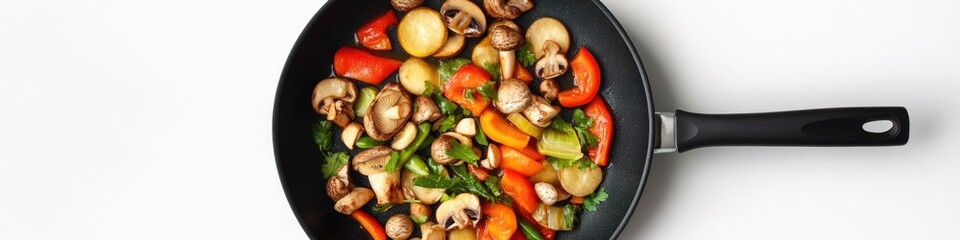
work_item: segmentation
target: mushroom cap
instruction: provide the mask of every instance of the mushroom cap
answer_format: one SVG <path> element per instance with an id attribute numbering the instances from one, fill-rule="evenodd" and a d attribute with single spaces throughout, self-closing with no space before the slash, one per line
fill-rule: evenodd
<path id="1" fill-rule="evenodd" d="M 552 119 L 554 117 L 561 111 L 559 107 L 550 105 L 549 101 L 539 96 L 533 96 L 534 99 L 530 105 L 521 112 L 530 122 L 539 127 L 545 127 L 549 126 Z"/>
<path id="2" fill-rule="evenodd" d="M 443 202 L 437 209 L 436 214 L 436 218 L 438 221 L 445 229 L 450 230 L 455 228 L 459 229 L 474 226 L 480 220 L 480 205 L 479 198 L 473 194 L 465 193 L 461 193 L 453 199 Z"/>
<path id="3" fill-rule="evenodd" d="M 440 9 L 440 13 L 443 17 L 444 22 L 450 30 L 458 34 L 462 34 L 466 37 L 472 38 L 481 36 L 486 30 L 486 17 L 481 9 L 475 4 L 468 0 L 446 0 Z"/>
<path id="4" fill-rule="evenodd" d="M 357 90 L 355 84 L 350 80 L 343 78 L 328 78 L 322 80 L 315 85 L 311 99 L 311 107 L 319 114 L 327 114 L 330 104 L 334 104 L 334 100 L 342 100 L 351 103 L 356 100 Z"/>
<path id="5" fill-rule="evenodd" d="M 544 57 L 539 60 L 538 61 L 535 66 L 535 73 L 540 77 L 544 79 L 551 79 L 559 76 L 565 73 L 568 69 L 569 64 L 567 59 L 561 51 L 561 46 L 555 41 L 547 40 L 543 46 Z"/>
<path id="6" fill-rule="evenodd" d="M 388 236 L 393 239 L 405 239 L 409 238 L 413 231 L 413 223 L 411 219 L 407 215 L 403 214 L 395 214 L 388 219 L 385 225 L 385 230 Z"/>
<path id="7" fill-rule="evenodd" d="M 484 6 L 487 11 L 491 17 L 502 19 L 508 19 L 512 20 L 520 16 L 524 12 L 528 11 L 534 7 L 534 3 L 529 0 L 484 0 Z"/>
<path id="8" fill-rule="evenodd" d="M 497 93 L 497 97 L 495 103 L 495 107 L 503 113 L 508 114 L 520 111 L 530 106 L 532 95 L 528 86 L 523 82 L 517 79 L 511 79 L 502 81 Z"/>
<path id="9" fill-rule="evenodd" d="M 391 5 L 397 10 L 402 12 L 406 12 L 423 4 L 424 0 L 391 0 Z"/>
<path id="10" fill-rule="evenodd" d="M 349 180 L 348 173 L 348 166 L 344 165 L 338 170 L 337 174 L 329 178 L 326 185 L 326 193 L 332 200 L 337 201 L 344 197 L 350 192 L 351 192 L 354 186 Z"/>
<path id="11" fill-rule="evenodd" d="M 543 96 L 548 102 L 553 100 L 557 98 L 559 91 L 559 87 L 558 82 L 554 79 L 544 79 L 540 84 L 540 92 Z"/>
<path id="12" fill-rule="evenodd" d="M 394 82 L 390 82 L 377 94 L 367 111 L 363 119 L 366 132 L 371 138 L 380 141 L 386 141 L 393 137 L 397 132 L 401 130 L 411 114 L 410 111 L 399 111 L 400 115 L 398 119 L 390 119 L 387 115 L 387 111 L 392 107 L 397 107 L 410 109 L 411 101 L 409 94 L 402 89 L 398 83 Z"/>
<path id="13" fill-rule="evenodd" d="M 446 154 L 447 150 L 452 146 L 452 141 L 458 141 L 462 144 L 472 146 L 472 141 L 464 136 L 454 132 L 448 132 L 442 134 L 434 140 L 434 141 L 431 145 L 430 153 L 433 160 L 440 164 L 449 164 L 454 163 L 458 160 L 451 157 Z"/>
<path id="14" fill-rule="evenodd" d="M 426 121 L 433 121 L 438 119 L 443 116 L 440 112 L 438 107 L 433 100 L 426 96 L 421 96 L 416 97 L 414 105 L 415 105 L 416 111 L 411 118 L 414 124 L 419 124 Z"/>
<path id="15" fill-rule="evenodd" d="M 505 24 L 498 24 L 491 29 L 490 37 L 493 48 L 499 51 L 510 51 L 517 50 L 525 44 L 525 38 L 516 24 L 511 21 L 504 20 L 497 23 L 506 22 Z"/>
<path id="16" fill-rule="evenodd" d="M 378 146 L 362 151 L 355 155 L 352 160 L 353 169 L 368 177 L 370 175 L 384 172 L 384 168 L 388 161 L 389 161 L 391 149 L 386 146 Z"/>

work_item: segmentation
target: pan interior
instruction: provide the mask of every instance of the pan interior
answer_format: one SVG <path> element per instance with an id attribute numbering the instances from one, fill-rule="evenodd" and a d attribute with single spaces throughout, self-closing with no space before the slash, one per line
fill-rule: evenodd
<path id="1" fill-rule="evenodd" d="M 553 16 L 564 22 L 570 32 L 573 43 L 567 55 L 570 59 L 577 51 L 577 46 L 586 46 L 594 55 L 600 64 L 603 75 L 600 95 L 608 102 L 615 117 L 616 130 L 610 164 L 604 171 L 603 186 L 610 197 L 598 207 L 598 211 L 580 213 L 576 230 L 557 234 L 560 239 L 615 238 L 622 230 L 632 213 L 648 172 L 651 156 L 652 106 L 649 86 L 638 57 L 630 41 L 609 12 L 598 1 L 537 1 L 534 9 L 515 21 L 524 29 L 539 17 Z M 320 171 L 323 161 L 311 135 L 311 124 L 324 119 L 313 112 L 309 104 L 313 86 L 322 79 L 331 76 L 332 54 L 341 46 L 354 44 L 354 31 L 365 22 L 388 10 L 390 6 L 386 1 L 330 0 L 307 25 L 290 54 L 281 77 L 275 101 L 273 130 L 276 161 L 282 184 L 291 207 L 308 236 L 313 239 L 365 239 L 369 237 L 354 220 L 333 210 L 333 202 L 325 195 L 325 182 Z M 383 213 L 376 213 L 372 210 L 373 202 L 362 208 L 371 213 L 383 224 L 390 215 L 399 213 L 408 214 L 407 205 L 397 206 Z M 350 179 L 360 185 L 368 185 L 364 176 L 357 174 Z M 566 88 L 573 79 L 567 73 L 560 81 Z M 428 1 L 427 6 L 438 9 L 442 1 Z M 386 54 L 401 59 L 406 57 L 398 51 Z M 463 56 L 478 40 L 471 38 Z M 344 150 L 342 143 L 336 143 L 335 151 Z M 400 49 L 394 38 L 394 49 Z M 387 81 L 397 81 L 395 75 Z"/>

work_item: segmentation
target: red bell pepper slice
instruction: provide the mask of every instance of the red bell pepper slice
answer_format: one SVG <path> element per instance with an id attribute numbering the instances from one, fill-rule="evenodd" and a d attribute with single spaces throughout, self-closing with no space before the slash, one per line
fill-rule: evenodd
<path id="1" fill-rule="evenodd" d="M 575 88 L 562 91 L 558 94 L 558 99 L 561 105 L 565 107 L 577 107 L 589 103 L 597 94 L 599 90 L 601 79 L 601 74 L 599 66 L 594 57 L 585 47 L 581 47 L 578 53 L 570 63 L 570 67 L 574 75 Z"/>
<path id="2" fill-rule="evenodd" d="M 518 205 L 520 210 L 532 213 L 538 208 L 539 200 L 533 186 L 527 179 L 525 176 L 515 171 L 507 169 L 503 169 L 503 175 L 501 179 L 501 186 L 504 192 L 513 199 L 515 204 Z"/>
<path id="3" fill-rule="evenodd" d="M 612 140 L 614 133 L 614 119 L 607 105 L 602 97 L 596 97 L 584 108 L 584 112 L 588 118 L 592 119 L 595 123 L 587 130 L 598 138 L 598 143 L 596 147 L 590 148 L 588 150 L 588 156 L 599 166 L 606 166 L 609 162 L 609 156 L 612 146 Z"/>
<path id="4" fill-rule="evenodd" d="M 351 214 L 354 219 L 360 223 L 361 227 L 367 231 L 370 235 L 372 239 L 377 240 L 388 240 L 387 235 L 385 230 L 383 226 L 373 217 L 369 214 L 361 210 L 357 210 Z"/>
<path id="5" fill-rule="evenodd" d="M 469 111 L 475 116 L 479 116 L 489 104 L 479 91 L 475 91 L 469 96 L 465 96 L 465 90 L 470 89 L 474 89 L 483 85 L 491 81 L 491 75 L 483 69 L 471 64 L 469 64 L 462 67 L 458 70 L 448 79 L 443 91 L 444 96 L 448 99 L 458 104 Z"/>
<path id="6" fill-rule="evenodd" d="M 402 61 L 377 56 L 355 48 L 349 47 L 342 47 L 334 54 L 334 70 L 337 75 L 358 80 L 373 85 L 378 85 L 398 69 L 402 65 Z"/>
<path id="7" fill-rule="evenodd" d="M 392 46 L 390 40 L 387 30 L 391 27 L 398 25 L 399 22 L 397 17 L 393 10 L 388 10 L 387 12 L 367 23 L 357 30 L 356 35 L 360 45 L 364 46 L 369 49 L 376 50 L 391 50 Z"/>

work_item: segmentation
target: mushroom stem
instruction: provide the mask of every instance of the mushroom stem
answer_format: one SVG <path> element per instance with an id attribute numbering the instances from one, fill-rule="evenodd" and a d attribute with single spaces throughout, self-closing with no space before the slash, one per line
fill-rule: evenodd
<path id="1" fill-rule="evenodd" d="M 384 172 L 373 174 L 368 176 L 368 179 L 377 199 L 377 204 L 397 204 L 401 203 L 405 200 L 400 183 L 400 171 L 395 171 L 392 173 Z"/>
<path id="2" fill-rule="evenodd" d="M 507 51 L 499 51 L 499 55 L 501 72 L 501 79 L 509 79 L 513 78 L 515 71 L 516 64 L 515 53 L 514 49 Z"/>
<path id="3" fill-rule="evenodd" d="M 451 29 L 456 32 L 462 32 L 467 28 L 469 27 L 472 22 L 473 21 L 471 16 L 465 11 L 460 11 L 451 19 L 450 24 Z"/>

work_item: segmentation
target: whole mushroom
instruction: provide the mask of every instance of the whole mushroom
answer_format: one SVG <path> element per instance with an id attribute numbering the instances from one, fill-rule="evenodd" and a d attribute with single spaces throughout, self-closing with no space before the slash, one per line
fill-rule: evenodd
<path id="1" fill-rule="evenodd" d="M 475 226 L 479 220 L 481 215 L 480 210 L 480 202 L 478 196 L 468 193 L 461 193 L 454 198 L 441 203 L 436 212 L 436 218 L 439 224 L 447 230 L 458 229 Z"/>
<path id="2" fill-rule="evenodd" d="M 552 106 L 547 100 L 542 97 L 538 96 L 534 96 L 531 104 L 521 112 L 530 122 L 539 127 L 545 127 L 549 126 L 551 121 L 560 111 L 560 107 L 556 106 Z"/>
<path id="3" fill-rule="evenodd" d="M 382 141 L 387 141 L 400 131 L 411 115 L 411 99 L 408 93 L 396 82 L 390 82 L 376 95 L 363 119 L 366 134 L 375 140 Z"/>
<path id="4" fill-rule="evenodd" d="M 397 10 L 402 12 L 406 12 L 423 4 L 424 0 L 391 0 L 391 5 Z"/>
<path id="5" fill-rule="evenodd" d="M 429 121 L 433 121 L 443 117 L 438 107 L 435 103 L 430 97 L 426 96 L 417 96 L 414 103 L 416 110 L 411 119 L 413 123 L 418 125 L 423 122 Z"/>
<path id="6" fill-rule="evenodd" d="M 556 42 L 548 39 L 543 46 L 543 51 L 545 55 L 539 60 L 537 62 L 535 66 L 535 73 L 540 77 L 544 79 L 550 79 L 555 78 L 563 74 L 567 71 L 569 64 L 565 56 L 561 51 L 561 46 Z"/>
<path id="7" fill-rule="evenodd" d="M 543 79 L 540 84 L 540 92 L 545 99 L 549 102 L 557 98 L 559 91 L 559 87 L 558 82 L 554 79 Z"/>
<path id="8" fill-rule="evenodd" d="M 330 177 L 327 182 L 326 186 L 326 190 L 327 194 L 333 201 L 337 201 L 341 199 L 348 194 L 353 190 L 354 186 L 349 180 L 348 172 L 348 168 L 345 164 L 338 171 L 336 175 Z"/>
<path id="9" fill-rule="evenodd" d="M 529 0 L 484 0 L 484 6 L 487 11 L 491 17 L 502 19 L 508 19 L 513 20 L 520 16 L 521 14 L 530 10 L 534 7 L 534 3 Z"/>
<path id="10" fill-rule="evenodd" d="M 430 221 L 420 224 L 422 239 L 425 240 L 446 240 L 446 232 L 442 226 Z"/>
<path id="11" fill-rule="evenodd" d="M 502 79 L 508 79 L 513 78 L 516 66 L 515 51 L 520 48 L 525 44 L 525 38 L 521 32 L 519 26 L 512 21 L 506 20 L 500 20 L 493 24 L 491 29 L 490 38 L 493 48 L 499 52 L 499 58 L 500 62 Z"/>
<path id="12" fill-rule="evenodd" d="M 431 145 L 430 151 L 432 159 L 440 164 L 454 164 L 459 161 L 447 155 L 447 150 L 452 147 L 453 141 L 457 141 L 461 144 L 467 145 L 468 147 L 472 147 L 472 141 L 468 138 L 460 134 L 453 132 L 448 132 L 442 134 L 434 140 L 434 141 Z"/>
<path id="13" fill-rule="evenodd" d="M 440 13 L 443 17 L 443 19 L 449 29 L 454 32 L 469 38 L 473 38 L 481 36 L 486 31 L 486 17 L 481 9 L 475 4 L 468 0 L 448 0 L 440 7 Z"/>
<path id="14" fill-rule="evenodd" d="M 388 219 L 384 227 L 387 234 L 390 238 L 397 240 L 404 240 L 409 238 L 413 231 L 413 223 L 411 219 L 407 215 L 403 214 L 395 214 Z"/>
<path id="15" fill-rule="evenodd" d="M 328 78 L 322 80 L 315 86 L 311 100 L 311 105 L 315 112 L 322 115 L 327 115 L 327 119 L 332 121 L 341 127 L 347 126 L 354 117 L 353 104 L 357 95 L 357 90 L 355 84 L 350 80 L 343 78 Z"/>
<path id="16" fill-rule="evenodd" d="M 352 190 L 345 196 L 336 202 L 334 206 L 335 210 L 343 214 L 349 215 L 364 205 L 371 200 L 374 196 L 374 192 L 367 188 L 361 187 L 357 187 Z"/>
<path id="17" fill-rule="evenodd" d="M 530 106 L 532 95 L 527 84 L 517 79 L 509 79 L 502 81 L 497 93 L 497 97 L 494 103 L 495 107 L 501 112 L 505 114 L 509 114 L 523 110 Z"/>
<path id="18" fill-rule="evenodd" d="M 367 176 L 371 187 L 377 198 L 377 204 L 402 203 L 405 199 L 401 185 L 400 171 L 386 172 L 385 167 L 390 158 L 391 148 L 384 146 L 378 146 L 363 151 L 357 154 L 352 160 L 353 168 L 358 172 Z"/>

